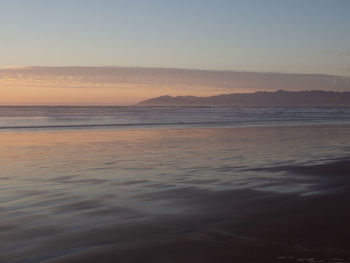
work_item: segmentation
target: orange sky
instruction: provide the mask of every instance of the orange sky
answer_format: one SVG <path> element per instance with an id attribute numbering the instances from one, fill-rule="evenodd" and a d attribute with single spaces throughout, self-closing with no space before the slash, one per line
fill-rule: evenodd
<path id="1" fill-rule="evenodd" d="M 0 101 L 0 105 L 131 105 L 148 98 L 165 95 L 189 95 L 194 93 L 200 96 L 208 96 L 220 93 L 220 91 L 204 85 L 193 84 L 197 87 L 192 91 L 190 85 L 182 83 L 173 83 L 160 80 L 156 77 L 148 76 L 142 78 L 138 78 L 137 74 L 133 76 L 125 76 L 124 72 L 119 73 L 109 72 L 108 68 L 104 70 L 97 69 L 95 73 L 87 68 L 77 68 L 72 70 L 59 68 L 47 68 L 25 67 L 9 67 L 4 69 L 0 70 L 0 88 L 1 94 Z"/>
<path id="2" fill-rule="evenodd" d="M 324 75 L 265 73 L 222 71 L 210 71 L 177 69 L 110 67 L 11 67 L 0 69 L 0 105 L 132 105 L 145 99 L 165 95 L 177 96 L 182 95 L 207 96 L 226 93 L 249 92 L 264 90 L 275 90 L 279 89 L 292 90 L 320 89 L 335 90 L 347 90 L 350 85 L 350 78 Z"/>
<path id="3" fill-rule="evenodd" d="M 133 74 L 129 72 L 114 72 L 113 67 L 111 73 L 109 68 L 97 68 L 95 72 L 88 68 L 51 68 L 29 67 L 10 67 L 0 70 L 0 88 L 1 94 L 0 101 L 0 105 L 131 105 L 148 98 L 160 96 L 167 94 L 172 95 L 187 95 L 208 96 L 224 92 L 220 88 L 217 89 L 212 85 L 193 83 L 193 88 L 190 83 L 183 83 L 176 80 L 165 80 L 161 78 L 147 74 L 140 77 L 137 73 Z"/>
<path id="4" fill-rule="evenodd" d="M 28 80 L 29 84 L 24 80 L 0 80 L 0 91 L 1 89 L 0 105 L 131 105 L 148 98 L 160 96 L 165 94 L 178 95 L 188 94 L 188 90 L 179 88 L 172 91 L 165 91 L 158 87 L 150 88 L 146 88 L 141 85 L 135 84 L 121 84 L 117 83 L 104 86 L 102 84 L 97 87 L 90 87 L 89 83 L 81 84 L 84 87 L 76 87 L 75 81 L 62 81 L 56 80 L 46 84 L 39 81 Z M 195 93 L 196 95 L 205 96 L 213 95 L 218 93 L 203 90 Z"/>

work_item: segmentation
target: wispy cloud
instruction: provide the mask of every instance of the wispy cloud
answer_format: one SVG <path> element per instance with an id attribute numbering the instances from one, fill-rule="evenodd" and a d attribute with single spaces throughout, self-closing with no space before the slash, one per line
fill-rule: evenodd
<path id="1" fill-rule="evenodd" d="M 48 67 L 12 66 L 0 69 L 0 89 L 1 93 L 0 104 L 4 104 L 7 101 L 19 100 L 24 101 L 29 100 L 48 101 L 61 101 L 100 104 L 131 104 L 147 98 L 163 95 L 189 95 L 206 96 L 224 93 L 245 92 L 259 91 L 264 90 L 268 91 L 281 89 L 288 90 L 309 90 L 313 89 L 324 90 L 350 90 L 350 78 L 325 75 L 244 72 L 224 71 L 216 71 L 156 68 L 108 67 Z"/>
<path id="2" fill-rule="evenodd" d="M 22 69 L 28 69 L 32 67 L 28 66 L 22 65 L 24 66 L 6 66 L 0 69 L 9 70 L 7 69 L 11 70 L 11 69 L 15 70 Z"/>
<path id="3" fill-rule="evenodd" d="M 350 56 L 350 50 L 348 51 L 339 51 L 325 50 L 324 53 L 326 54 L 340 56 Z"/>

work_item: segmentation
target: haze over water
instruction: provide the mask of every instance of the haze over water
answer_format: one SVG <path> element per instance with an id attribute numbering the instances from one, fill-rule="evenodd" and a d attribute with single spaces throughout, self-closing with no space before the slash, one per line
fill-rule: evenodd
<path id="1" fill-rule="evenodd" d="M 297 262 L 305 258 L 315 258 L 306 262 L 336 262 L 339 257 L 345 262 L 349 262 L 348 237 L 342 235 L 349 215 L 343 204 L 348 198 L 345 189 L 349 187 L 348 170 L 350 113 L 348 108 L 171 108 L 114 107 L 2 107 L 0 121 L 1 204 L 0 217 L 1 261 L 9 262 L 109 262 L 122 257 L 124 262 L 139 262 L 143 257 L 148 262 L 174 262 L 171 260 L 210 262 L 229 262 L 234 259 L 246 262 Z M 342 218 L 339 222 L 332 216 L 334 204 Z M 330 208 L 324 200 L 334 200 Z M 319 235 L 327 236 L 323 241 L 318 240 Z M 181 257 L 179 251 L 186 251 Z M 325 246 L 328 250 L 320 251 Z"/>

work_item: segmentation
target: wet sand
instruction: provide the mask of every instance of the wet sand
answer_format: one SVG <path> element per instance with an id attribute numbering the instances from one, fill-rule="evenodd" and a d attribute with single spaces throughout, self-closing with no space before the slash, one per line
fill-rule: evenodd
<path id="1" fill-rule="evenodd" d="M 324 192 L 320 194 L 313 194 L 302 196 L 294 194 L 281 194 L 252 190 L 232 190 L 216 192 L 188 188 L 173 190 L 166 190 L 144 197 L 152 199 L 165 199 L 193 210 L 190 216 L 168 216 L 139 223 L 117 225 L 97 228 L 83 233 L 69 234 L 57 234 L 40 250 L 57 251 L 42 257 L 35 257 L 21 262 L 183 262 L 350 262 L 350 211 L 349 207 L 350 195 L 350 160 L 343 160 L 326 164 L 302 167 L 279 167 L 293 173 L 301 173 L 309 175 L 320 182 L 315 190 Z M 75 249 L 70 249 L 74 245 Z"/>
<path id="2" fill-rule="evenodd" d="M 336 157 L 309 164 L 305 163 L 276 162 L 275 165 L 247 166 L 240 168 L 242 172 L 257 174 L 268 173 L 272 178 L 270 184 L 276 189 L 286 188 L 286 184 L 295 184 L 296 181 L 309 186 L 308 191 L 269 191 L 268 188 L 250 187 L 235 189 L 222 189 L 199 187 L 188 185 L 173 188 L 160 184 L 155 191 L 136 191 L 132 199 L 152 203 L 158 200 L 165 200 L 168 207 L 181 207 L 181 212 L 162 213 L 151 217 L 144 211 L 125 205 L 108 209 L 92 199 L 67 203 L 59 202 L 54 206 L 56 213 L 71 211 L 87 217 L 94 217 L 94 213 L 115 215 L 123 214 L 127 220 L 106 224 L 102 222 L 86 228 L 67 231 L 67 225 L 59 222 L 43 225 L 35 224 L 24 227 L 26 218 L 21 216 L 22 223 L 16 220 L 1 224 L 2 251 L 6 251 L 6 243 L 13 241 L 17 248 L 11 247 L 10 253 L 1 253 L 0 262 L 44 262 L 48 263 L 63 262 L 207 262 L 350 262 L 350 159 Z M 129 181 L 123 181 L 124 187 L 147 183 L 152 179 L 132 181 L 129 177 Z M 32 246 L 27 244 L 41 239 L 46 241 Z M 273 179 L 284 175 L 283 180 Z M 192 182 L 198 181 L 202 178 L 194 178 Z M 207 181 L 209 185 L 216 181 Z M 263 134 L 265 128 L 259 130 Z"/>

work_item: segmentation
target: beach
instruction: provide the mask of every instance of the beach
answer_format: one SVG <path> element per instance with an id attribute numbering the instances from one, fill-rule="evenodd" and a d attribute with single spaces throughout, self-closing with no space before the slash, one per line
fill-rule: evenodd
<path id="1" fill-rule="evenodd" d="M 96 0 L 54 1 L 2 0 L 0 10 L 1 29 L 0 94 L 0 263 L 350 263 L 350 0 L 330 1 L 311 0 L 307 1 L 232 0 L 220 1 L 126 1 Z"/>
<path id="2" fill-rule="evenodd" d="M 113 130 L 107 129 L 2 131 L 0 137 L 2 150 L 0 154 L 1 172 L 0 262 L 9 262 L 350 262 L 349 193 L 349 180 L 350 161 L 349 156 L 350 126 L 346 124 L 321 124 L 316 125 L 261 126 L 255 127 L 175 128 L 146 128 Z"/>

